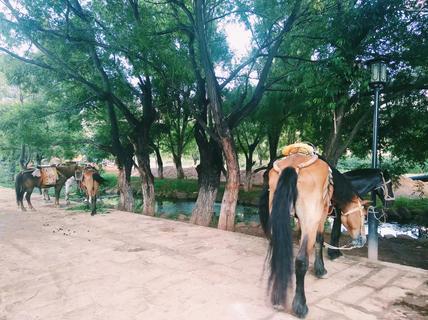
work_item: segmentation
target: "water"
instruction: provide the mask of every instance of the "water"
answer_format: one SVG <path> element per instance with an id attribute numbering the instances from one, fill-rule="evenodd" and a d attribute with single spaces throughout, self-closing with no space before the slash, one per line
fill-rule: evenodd
<path id="1" fill-rule="evenodd" d="M 156 210 L 157 214 L 170 216 L 174 215 L 183 214 L 188 216 L 190 215 L 196 202 L 188 201 L 157 201 L 156 206 Z M 258 208 L 253 206 L 237 205 L 236 212 L 236 218 L 237 222 L 249 222 L 254 221 L 259 223 Z M 220 211 L 221 203 L 214 203 L 214 213 L 218 218 Z"/>
<path id="2" fill-rule="evenodd" d="M 378 233 L 381 237 L 385 237 L 389 238 L 391 237 L 406 236 L 415 239 L 426 238 L 428 234 L 428 229 L 424 227 L 416 225 L 408 224 L 410 225 L 401 225 L 397 223 L 391 222 L 393 223 L 384 223 L 380 222 L 378 228 Z M 333 224 L 333 217 L 328 218 L 329 225 L 330 231 Z M 368 233 L 368 225 L 366 221 L 365 226 L 366 235 Z M 341 229 L 342 232 L 346 232 L 346 229 L 342 224 Z"/>
<path id="3" fill-rule="evenodd" d="M 428 228 L 416 225 L 401 225 L 397 223 L 380 223 L 378 231 L 379 235 L 383 237 L 389 237 L 406 236 L 415 239 L 424 238 L 428 238 Z M 196 202 L 190 201 L 166 200 L 162 201 L 158 200 L 156 204 L 156 211 L 158 216 L 163 215 L 174 217 L 178 216 L 180 214 L 190 216 Z M 249 223 L 251 222 L 260 223 L 258 212 L 258 208 L 254 206 L 237 205 L 236 214 L 236 222 L 244 222 Z M 108 205 L 113 207 L 117 205 L 117 195 L 112 197 L 103 197 L 103 201 Z M 220 212 L 221 203 L 214 203 L 214 212 L 216 217 L 218 217 Z M 327 229 L 331 229 L 333 222 L 333 217 L 329 217 L 326 226 Z M 368 234 L 368 226 L 366 222 L 365 229 Z M 346 232 L 346 229 L 342 226 L 342 232 Z"/>
<path id="4" fill-rule="evenodd" d="M 383 237 L 395 237 L 404 235 L 416 239 L 427 236 L 427 229 L 416 225 L 400 225 L 397 223 L 380 223 L 378 231 L 379 235 Z M 156 211 L 158 215 L 174 216 L 179 214 L 183 214 L 187 216 L 191 215 L 195 202 L 189 201 L 158 201 L 156 205 Z M 258 208 L 253 206 L 237 205 L 236 214 L 236 222 L 254 222 L 259 223 Z M 220 210 L 221 203 L 214 203 L 214 213 L 218 218 Z M 331 227 L 333 222 L 333 218 L 329 216 L 328 220 Z M 342 232 L 346 232 L 346 229 L 342 226 Z M 366 233 L 368 233 L 368 227 L 366 223 Z"/>

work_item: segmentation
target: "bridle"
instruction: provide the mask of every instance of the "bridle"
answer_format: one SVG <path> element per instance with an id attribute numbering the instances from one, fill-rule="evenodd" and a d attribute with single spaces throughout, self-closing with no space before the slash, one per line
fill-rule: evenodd
<path id="1" fill-rule="evenodd" d="M 360 232 L 361 235 L 365 234 L 365 226 L 364 228 L 365 219 L 364 207 L 361 202 L 359 198 L 357 201 L 358 202 L 358 206 L 351 209 L 344 213 L 341 214 L 344 216 L 348 216 L 353 213 L 359 212 L 361 217 L 361 221 Z"/>
<path id="2" fill-rule="evenodd" d="M 342 215 L 347 216 L 354 213 L 359 212 L 361 216 L 361 226 L 360 233 L 361 235 L 365 234 L 365 229 L 364 222 L 365 224 L 364 213 L 364 206 L 362 205 L 360 200 L 358 198 L 358 206 L 351 209 L 344 213 L 342 213 Z M 324 242 L 324 246 L 331 249 L 338 250 L 351 250 L 355 248 L 361 248 L 358 246 L 354 245 L 348 246 L 350 245 L 346 245 L 339 247 L 333 246 L 329 244 L 326 242 Z"/>
<path id="3" fill-rule="evenodd" d="M 376 188 L 375 189 L 375 190 L 382 189 L 385 202 L 386 201 L 391 201 L 395 200 L 395 195 L 390 196 L 388 190 L 388 184 L 392 183 L 391 179 L 390 179 L 386 181 L 385 180 L 383 173 L 384 172 L 380 172 L 381 174 L 383 184 Z"/>

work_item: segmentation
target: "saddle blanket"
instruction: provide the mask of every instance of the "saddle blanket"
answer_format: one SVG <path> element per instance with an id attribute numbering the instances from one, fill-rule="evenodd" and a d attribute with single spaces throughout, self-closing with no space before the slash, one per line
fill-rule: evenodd
<path id="1" fill-rule="evenodd" d="M 41 179 L 41 184 L 44 185 L 52 185 L 56 184 L 58 178 L 58 174 L 56 168 L 54 167 L 43 167 L 35 170 L 32 175 L 36 177 L 40 177 Z"/>

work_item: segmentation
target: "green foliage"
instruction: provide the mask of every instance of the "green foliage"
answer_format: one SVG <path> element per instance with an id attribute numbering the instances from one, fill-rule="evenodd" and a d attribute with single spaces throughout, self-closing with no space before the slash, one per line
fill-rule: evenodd
<path id="1" fill-rule="evenodd" d="M 217 128 L 207 101 L 200 102 L 195 70 L 206 80 L 200 58 L 202 51 L 193 27 L 194 1 L 156 3 L 144 1 L 104 1 L 60 2 L 41 0 L 24 0 L 10 5 L 17 10 L 10 10 L 6 2 L 1 4 L 0 25 L 1 51 L 13 56 L 0 56 L 0 160 L 3 183 L 9 184 L 19 167 L 19 160 L 24 155 L 34 162 L 37 158 L 55 156 L 70 158 L 80 154 L 95 162 L 118 156 L 113 149 L 111 111 L 108 106 L 112 96 L 119 134 L 118 141 L 131 156 L 135 151 L 135 142 L 147 139 L 145 152 L 152 152 L 154 146 L 178 156 L 197 153 L 193 128 L 197 120 L 213 131 L 202 133 L 209 137 Z M 303 1 L 296 24 L 287 33 L 272 64 L 258 110 L 247 117 L 234 132 L 236 143 L 244 154 L 255 138 L 261 138 L 256 152 L 264 159 L 283 145 L 300 140 L 312 142 L 343 171 L 370 165 L 372 94 L 368 84 L 369 79 L 368 60 L 381 53 L 387 56 L 390 79 L 382 94 L 380 122 L 381 167 L 395 174 L 426 171 L 428 155 L 428 100 L 427 96 L 428 16 L 423 11 L 410 9 L 421 4 L 417 0 L 328 1 Z M 225 88 L 212 88 L 220 91 L 225 119 L 244 104 L 250 102 L 257 90 L 256 83 L 266 62 L 269 46 L 278 36 L 296 1 L 252 0 L 218 2 L 206 0 L 207 24 L 204 29 L 212 65 L 220 84 L 248 58 L 248 62 Z M 245 25 L 252 36 L 247 57 L 237 57 L 228 46 L 224 26 L 231 22 Z M 198 191 L 195 182 L 158 180 L 155 186 L 161 195 L 175 189 L 193 193 Z M 153 106 L 154 114 L 148 115 L 144 110 L 148 100 Z M 112 177 L 105 188 L 115 188 L 115 182 Z M 131 183 L 138 191 L 140 182 L 134 178 Z M 150 79 L 150 90 L 143 86 L 144 79 Z M 207 118 L 195 120 L 205 114 L 203 108 L 208 108 Z M 135 121 L 144 123 L 136 130 Z M 347 151 L 351 151 L 353 157 L 346 157 Z M 147 125 L 152 119 L 156 125 Z M 79 14 L 79 2 L 83 14 Z"/>

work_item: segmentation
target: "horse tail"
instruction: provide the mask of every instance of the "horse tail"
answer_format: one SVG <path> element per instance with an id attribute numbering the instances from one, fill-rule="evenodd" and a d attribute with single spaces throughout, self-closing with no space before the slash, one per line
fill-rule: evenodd
<path id="1" fill-rule="evenodd" d="M 23 173 L 21 172 L 17 174 L 15 178 L 15 184 L 16 200 L 18 205 L 22 202 L 23 198 L 23 192 L 22 194 L 23 186 Z"/>
<path id="2" fill-rule="evenodd" d="M 259 199 L 259 216 L 261 225 L 264 232 L 267 238 L 270 239 L 269 218 L 269 191 L 268 187 L 264 187 L 261 195 Z"/>
<path id="3" fill-rule="evenodd" d="M 96 181 L 100 184 L 104 184 L 102 183 L 106 182 L 106 178 L 105 180 L 98 172 L 94 172 L 92 176 L 94 178 L 92 179 Z"/>
<path id="4" fill-rule="evenodd" d="M 271 291 L 271 301 L 273 305 L 285 305 L 287 296 L 287 289 L 290 282 L 293 270 L 293 254 L 292 231 L 290 223 L 290 217 L 296 202 L 298 193 L 297 188 L 297 174 L 295 169 L 291 167 L 287 167 L 281 173 L 273 199 L 270 221 L 271 236 L 268 257 L 270 257 L 270 265 L 269 288 Z"/>

